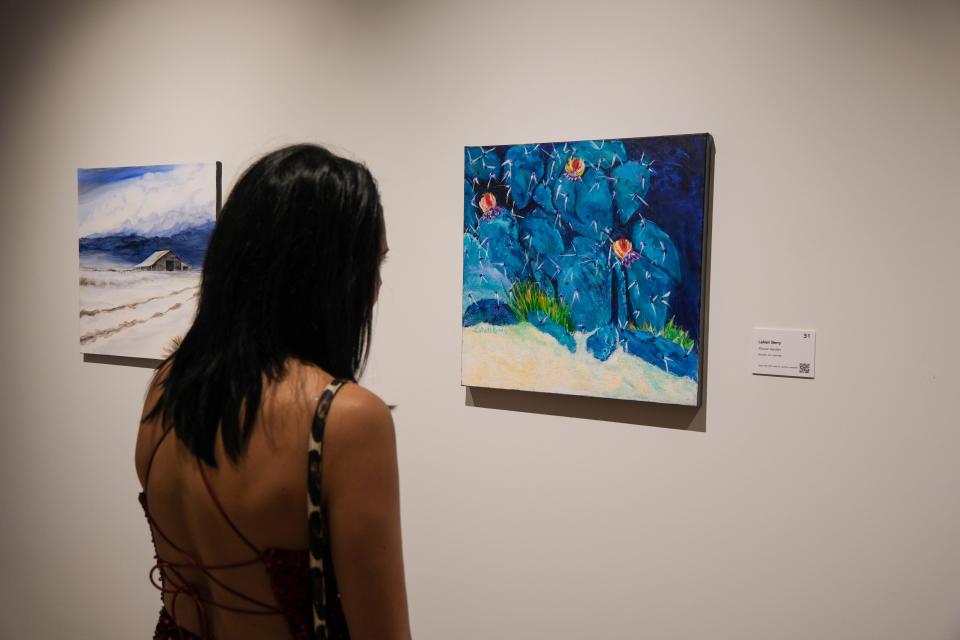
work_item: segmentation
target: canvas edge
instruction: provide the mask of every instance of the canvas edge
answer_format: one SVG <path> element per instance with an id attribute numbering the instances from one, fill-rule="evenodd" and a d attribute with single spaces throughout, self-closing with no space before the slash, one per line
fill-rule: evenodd
<path id="1" fill-rule="evenodd" d="M 700 356 L 698 362 L 698 382 L 696 407 L 701 407 L 705 399 L 706 375 L 706 362 L 708 358 L 709 338 L 709 295 L 710 291 L 709 282 L 712 239 L 714 171 L 716 146 L 714 138 L 710 132 L 704 132 L 705 139 L 703 214 L 701 248 L 700 298 L 701 302 L 699 331 L 701 346 Z"/>

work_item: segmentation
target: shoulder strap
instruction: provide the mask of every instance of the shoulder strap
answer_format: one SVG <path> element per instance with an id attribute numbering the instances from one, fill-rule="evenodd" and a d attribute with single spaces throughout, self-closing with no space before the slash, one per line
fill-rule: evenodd
<path id="1" fill-rule="evenodd" d="M 322 506 L 322 481 L 321 474 L 322 446 L 327 417 L 334 398 L 347 381 L 343 379 L 333 379 L 320 395 L 314 415 L 310 435 L 308 455 L 308 498 L 307 511 L 309 531 L 309 555 L 314 636 L 319 640 L 324 640 L 329 637 L 328 623 L 327 586 L 324 563 L 328 543 L 325 516 Z"/>
<path id="2" fill-rule="evenodd" d="M 344 379 L 334 379 L 325 387 L 318 400 L 316 408 L 313 414 L 308 453 L 308 491 L 309 495 L 308 514 L 312 513 L 314 505 L 318 510 L 321 503 L 321 488 L 322 484 L 321 471 L 321 466 L 323 441 L 325 433 L 327 416 L 335 396 L 348 381 Z"/>
<path id="3" fill-rule="evenodd" d="M 328 414 L 334 398 L 339 391 L 348 381 L 344 379 L 333 379 L 325 388 L 319 397 L 316 409 L 313 416 L 313 422 L 311 432 L 311 446 L 313 441 L 322 444 L 326 423 L 326 418 Z"/>

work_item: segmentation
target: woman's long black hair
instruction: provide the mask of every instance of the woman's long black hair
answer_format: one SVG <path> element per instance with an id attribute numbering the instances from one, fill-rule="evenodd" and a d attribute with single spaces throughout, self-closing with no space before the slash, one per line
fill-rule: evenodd
<path id="1" fill-rule="evenodd" d="M 144 420 L 159 417 L 198 458 L 216 468 L 215 447 L 218 429 L 228 458 L 236 464 L 245 450 L 260 405 L 264 382 L 278 379 L 284 372 L 284 363 L 291 357 L 316 365 L 335 377 L 356 380 L 364 366 L 371 338 L 372 317 L 377 291 L 384 230 L 383 214 L 376 183 L 366 167 L 315 145 L 301 144 L 282 148 L 261 158 L 243 174 L 227 198 L 211 237 L 204 262 L 196 319 L 175 352 L 167 359 L 160 397 Z"/>

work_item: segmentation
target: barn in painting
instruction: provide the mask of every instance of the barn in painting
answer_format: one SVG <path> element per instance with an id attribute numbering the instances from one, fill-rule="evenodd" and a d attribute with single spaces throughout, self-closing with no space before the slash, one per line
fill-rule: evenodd
<path id="1" fill-rule="evenodd" d="M 133 270 L 146 271 L 186 271 L 190 270 L 190 265 L 185 262 L 170 250 L 163 250 L 155 252 L 143 261 L 135 266 Z"/>

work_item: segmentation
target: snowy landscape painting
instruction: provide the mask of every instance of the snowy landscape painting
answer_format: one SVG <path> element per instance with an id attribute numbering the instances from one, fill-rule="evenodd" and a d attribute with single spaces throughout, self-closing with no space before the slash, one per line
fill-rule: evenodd
<path id="1" fill-rule="evenodd" d="M 695 406 L 700 404 L 703 319 L 704 263 L 713 142 L 709 134 L 467 147 L 464 151 L 464 190 L 462 340 L 462 384 L 469 386 L 537 391 Z"/>
<path id="2" fill-rule="evenodd" d="M 165 358 L 174 340 L 187 332 L 194 318 L 205 250 L 216 220 L 220 198 L 220 162 L 78 169 L 80 332 L 81 352 L 86 353 L 156 359 Z"/>

